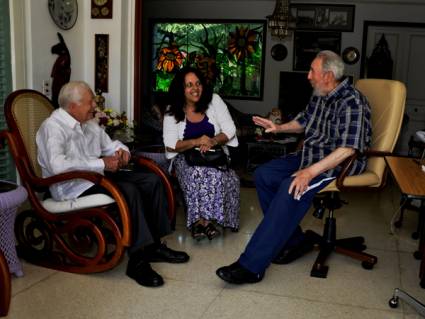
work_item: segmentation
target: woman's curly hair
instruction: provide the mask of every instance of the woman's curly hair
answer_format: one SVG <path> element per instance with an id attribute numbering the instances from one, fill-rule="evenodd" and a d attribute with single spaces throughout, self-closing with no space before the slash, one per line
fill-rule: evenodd
<path id="1" fill-rule="evenodd" d="M 171 83 L 168 92 L 168 97 L 169 107 L 165 114 L 168 114 L 174 116 L 177 122 L 183 121 L 185 117 L 184 108 L 186 103 L 185 92 L 185 78 L 188 73 L 193 73 L 197 76 L 200 81 L 202 85 L 202 92 L 200 100 L 196 103 L 195 107 L 195 112 L 200 113 L 205 112 L 208 108 L 208 106 L 212 99 L 213 92 L 211 87 L 207 83 L 204 77 L 201 72 L 197 69 L 192 67 L 184 67 L 176 74 Z"/>

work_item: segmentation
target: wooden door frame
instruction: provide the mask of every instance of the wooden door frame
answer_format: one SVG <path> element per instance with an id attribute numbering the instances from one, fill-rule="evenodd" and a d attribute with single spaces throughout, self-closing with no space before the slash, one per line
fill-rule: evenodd
<path id="1" fill-rule="evenodd" d="M 142 72 L 141 68 L 142 66 L 142 0 L 135 0 L 135 27 L 134 52 L 134 85 L 133 89 L 134 95 L 134 119 L 136 122 L 140 122 L 140 118 L 142 111 L 142 100 L 141 96 Z"/>
<path id="2" fill-rule="evenodd" d="M 413 28 L 425 28 L 425 23 L 418 23 L 402 22 L 380 21 L 372 21 L 366 20 L 363 25 L 363 29 L 362 50 L 361 57 L 360 74 L 360 78 L 364 78 L 365 74 L 366 58 L 367 43 L 368 37 L 369 27 L 377 26 L 388 27 L 395 27 L 406 28 L 404 27 Z"/>

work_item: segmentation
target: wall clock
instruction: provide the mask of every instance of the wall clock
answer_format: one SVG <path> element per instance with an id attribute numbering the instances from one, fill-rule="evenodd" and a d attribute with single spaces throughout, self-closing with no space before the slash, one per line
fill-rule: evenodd
<path id="1" fill-rule="evenodd" d="M 64 30 L 70 29 L 75 25 L 78 15 L 78 7 L 77 0 L 49 0 L 48 3 L 49 12 L 53 20 L 58 27 Z"/>
<path id="2" fill-rule="evenodd" d="M 112 17 L 113 0 L 91 0 L 91 18 L 96 19 L 111 19 Z"/>
<path id="3" fill-rule="evenodd" d="M 282 44 L 276 44 L 272 47 L 271 51 L 271 55 L 273 59 L 277 61 L 281 61 L 285 59 L 287 55 L 288 52 L 286 47 Z"/>
<path id="4" fill-rule="evenodd" d="M 342 54 L 343 61 L 347 64 L 351 65 L 357 63 L 360 57 L 360 54 L 358 50 L 354 47 L 348 47 L 346 48 L 345 48 Z"/>

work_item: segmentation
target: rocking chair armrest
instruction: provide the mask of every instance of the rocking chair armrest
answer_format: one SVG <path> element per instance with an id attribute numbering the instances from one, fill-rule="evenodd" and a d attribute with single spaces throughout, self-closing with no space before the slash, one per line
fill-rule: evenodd
<path id="1" fill-rule="evenodd" d="M 107 190 L 111 197 L 114 199 L 117 206 L 122 224 L 123 231 L 122 238 L 124 245 L 129 246 L 131 239 L 130 215 L 127 203 L 124 197 L 118 188 L 110 179 L 103 175 L 99 173 L 90 171 L 71 171 L 52 176 L 47 178 L 36 178 L 36 184 L 47 187 L 51 185 L 56 183 L 74 179 L 83 179 L 92 182 L 96 185 L 102 187 Z"/>
<path id="2" fill-rule="evenodd" d="M 83 179 L 92 182 L 97 185 L 101 185 L 101 180 L 106 177 L 101 174 L 96 172 L 90 171 L 69 171 L 71 172 L 66 172 L 55 175 L 45 178 L 37 178 L 37 184 L 44 186 L 50 186 L 53 184 L 74 179 Z"/>
<path id="3" fill-rule="evenodd" d="M 175 196 L 171 182 L 169 178 L 162 168 L 153 160 L 149 158 L 141 156 L 134 156 L 132 161 L 138 165 L 138 166 L 145 167 L 152 172 L 159 176 L 164 185 L 166 193 L 168 205 L 168 214 L 169 220 L 173 220 L 175 213 Z"/>

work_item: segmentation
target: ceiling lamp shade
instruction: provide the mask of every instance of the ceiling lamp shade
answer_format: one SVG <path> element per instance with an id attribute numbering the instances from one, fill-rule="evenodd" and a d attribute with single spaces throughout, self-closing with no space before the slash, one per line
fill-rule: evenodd
<path id="1" fill-rule="evenodd" d="M 280 39 L 282 39 L 289 35 L 290 14 L 289 9 L 289 0 L 276 0 L 275 8 L 272 15 L 267 16 L 268 22 L 268 26 L 270 30 L 273 37 L 277 37 Z"/>

